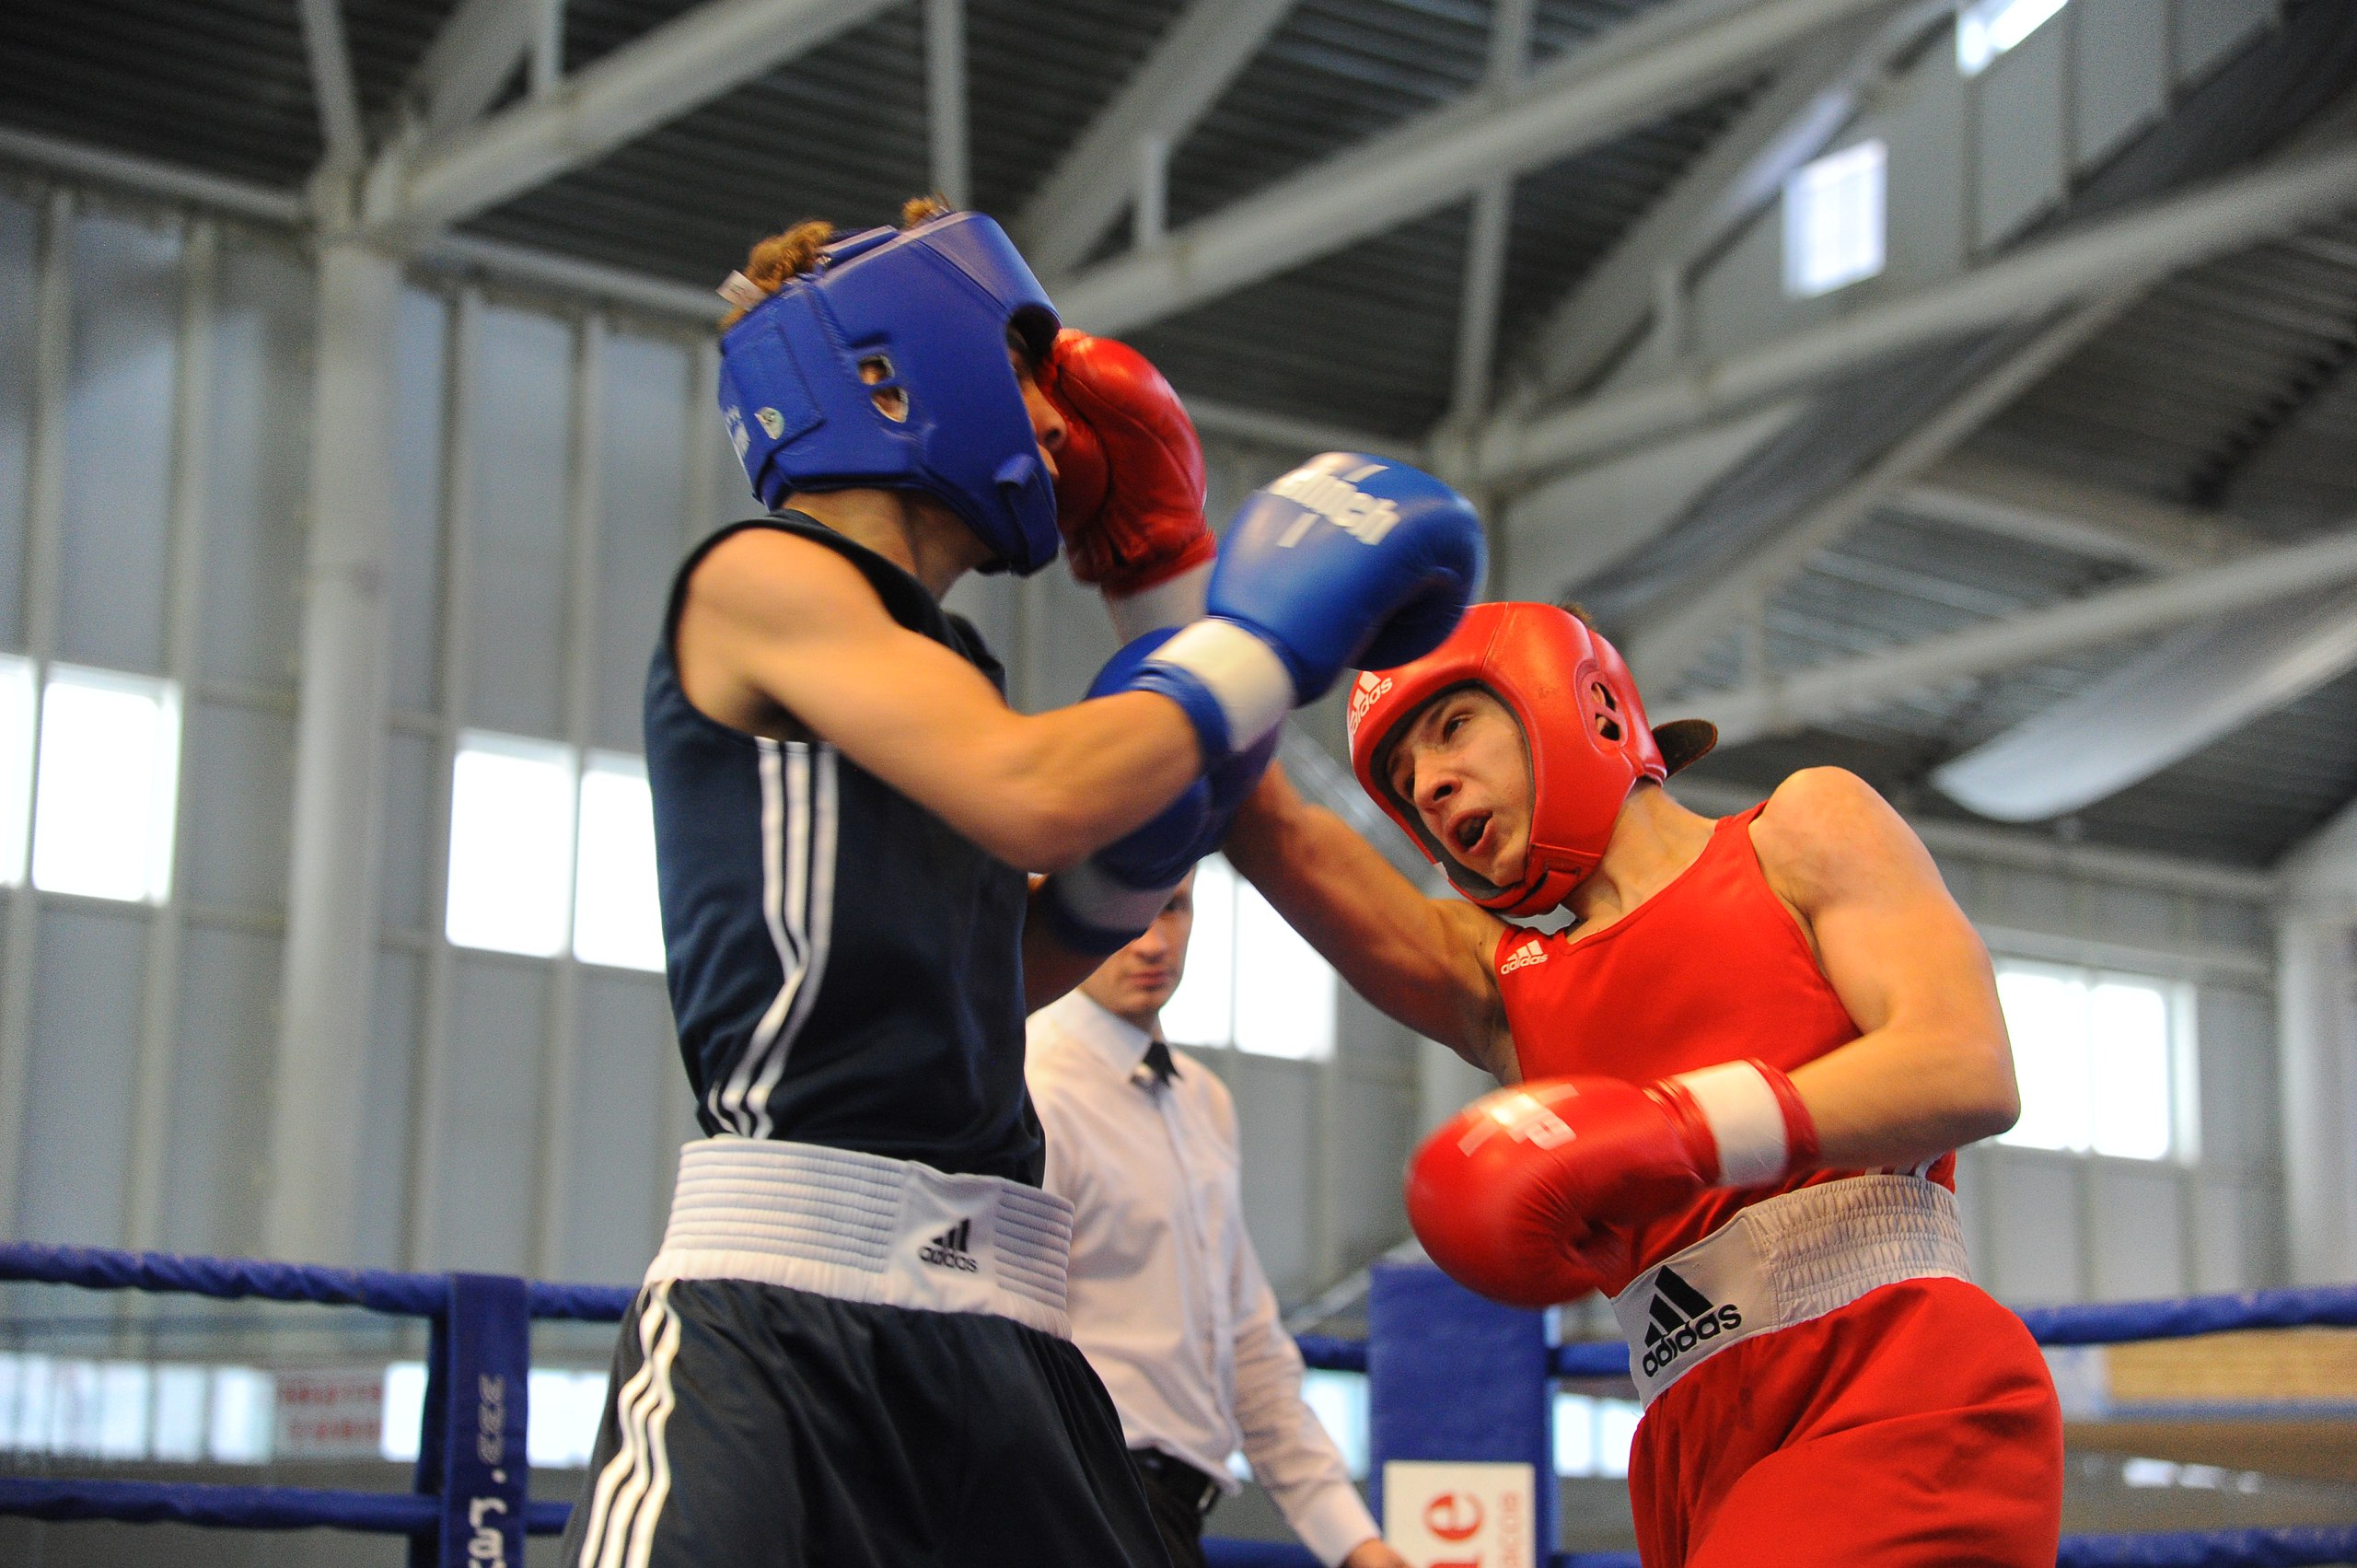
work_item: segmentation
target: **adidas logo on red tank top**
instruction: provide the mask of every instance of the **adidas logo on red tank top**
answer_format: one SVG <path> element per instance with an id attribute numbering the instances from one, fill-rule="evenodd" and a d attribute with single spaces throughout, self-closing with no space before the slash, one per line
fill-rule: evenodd
<path id="1" fill-rule="evenodd" d="M 1528 966 L 1547 961 L 1549 955 L 1540 938 L 1534 936 L 1512 952 L 1499 966 L 1499 973 L 1503 975 Z"/>

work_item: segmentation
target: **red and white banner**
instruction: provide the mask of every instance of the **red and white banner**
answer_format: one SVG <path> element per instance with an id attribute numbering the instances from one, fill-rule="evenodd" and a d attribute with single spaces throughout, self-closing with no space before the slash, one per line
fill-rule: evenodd
<path id="1" fill-rule="evenodd" d="M 276 1373 L 276 1426 L 274 1454 L 279 1458 L 373 1458 L 378 1457 L 383 1417 L 385 1370 L 381 1365 L 370 1367 L 283 1370 Z"/>
<path id="2" fill-rule="evenodd" d="M 1384 1466 L 1385 1539 L 1415 1568 L 1535 1568 L 1535 1468 L 1526 1463 L 1463 1463 L 1390 1461 Z"/>

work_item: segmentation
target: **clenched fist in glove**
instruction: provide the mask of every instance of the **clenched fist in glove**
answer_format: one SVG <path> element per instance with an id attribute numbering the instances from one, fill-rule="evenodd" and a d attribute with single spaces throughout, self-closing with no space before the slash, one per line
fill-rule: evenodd
<path id="1" fill-rule="evenodd" d="M 1505 1305 L 1536 1308 L 1572 1299 L 1631 1269 L 1628 1227 L 1668 1214 L 1713 1187 L 1761 1186 L 1815 1166 L 1818 1153 L 1815 1124 L 1784 1073 L 1759 1062 L 1737 1061 L 1641 1086 L 1620 1080 L 1579 1077 L 1536 1081 L 1493 1092 L 1465 1108 L 1427 1139 L 1409 1166 L 1405 1202 L 1411 1225 L 1434 1262 L 1459 1283 Z"/>
<path id="2" fill-rule="evenodd" d="M 1057 510 L 1074 576 L 1117 599 L 1138 595 L 1213 560 L 1216 546 L 1203 516 L 1205 480 L 1200 440 L 1174 390 L 1149 361 L 1126 344 L 1068 328 L 1061 331 L 1038 375 L 1039 386 L 1067 423 L 1066 443 L 1058 454 Z"/>

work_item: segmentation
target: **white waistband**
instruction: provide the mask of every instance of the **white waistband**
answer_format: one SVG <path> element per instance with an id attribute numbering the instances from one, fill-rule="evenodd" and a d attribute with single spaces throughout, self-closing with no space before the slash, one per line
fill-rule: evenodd
<path id="1" fill-rule="evenodd" d="M 1812 1185 L 1751 1204 L 1715 1232 L 1640 1275 L 1610 1305 L 1631 1349 L 1631 1373 L 1646 1404 L 1692 1367 L 1738 1341 L 1820 1317 L 1884 1285 L 1917 1278 L 1970 1277 L 1954 1195 L 1945 1188 L 1913 1176 L 1877 1174 Z"/>
<path id="2" fill-rule="evenodd" d="M 778 1284 L 841 1299 L 930 1310 L 998 1315 L 1061 1338 L 1070 1338 L 1065 1289 L 1073 1210 L 1063 1198 L 998 1177 L 946 1174 L 918 1163 L 807 1144 L 723 1135 L 684 1145 L 668 1225 L 645 1280 L 733 1279 Z"/>

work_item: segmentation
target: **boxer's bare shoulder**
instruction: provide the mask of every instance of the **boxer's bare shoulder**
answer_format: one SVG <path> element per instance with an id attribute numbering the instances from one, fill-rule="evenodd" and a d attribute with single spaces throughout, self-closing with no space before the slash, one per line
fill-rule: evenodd
<path id="1" fill-rule="evenodd" d="M 1780 784 L 1750 828 L 1753 847 L 1771 887 L 1794 911 L 1814 939 L 1816 921 L 1830 909 L 1860 900 L 1876 903 L 1926 899 L 1948 901 L 1937 868 L 1919 838 L 1884 797 L 1856 773 L 1830 766 L 1801 770 Z"/>

